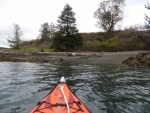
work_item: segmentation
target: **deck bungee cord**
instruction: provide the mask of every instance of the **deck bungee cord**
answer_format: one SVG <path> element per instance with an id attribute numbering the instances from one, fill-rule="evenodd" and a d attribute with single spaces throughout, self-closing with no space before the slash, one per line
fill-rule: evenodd
<path id="1" fill-rule="evenodd" d="M 62 85 L 60 85 L 60 89 L 63 95 L 67 106 L 68 112 L 69 113 L 70 113 L 69 104 L 68 106 L 68 101 L 65 94 L 63 88 L 65 87 Z"/>
<path id="2" fill-rule="evenodd" d="M 71 90 L 68 85 L 67 85 L 64 77 L 63 76 L 60 80 L 60 81 L 48 95 L 44 97 L 41 101 L 37 103 L 37 105 L 33 107 L 33 109 L 29 112 L 32 113 L 91 113 L 90 111 L 81 101 Z"/>

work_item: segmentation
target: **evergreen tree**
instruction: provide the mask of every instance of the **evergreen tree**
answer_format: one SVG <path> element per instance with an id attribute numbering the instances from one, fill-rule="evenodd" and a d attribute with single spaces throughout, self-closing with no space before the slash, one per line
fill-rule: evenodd
<path id="1" fill-rule="evenodd" d="M 41 31 L 41 42 L 43 42 L 49 39 L 50 37 L 50 28 L 48 23 L 47 22 L 42 25 L 41 26 L 40 33 Z"/>
<path id="2" fill-rule="evenodd" d="M 56 31 L 56 27 L 54 23 L 52 21 L 49 26 L 50 28 L 50 38 L 53 38 Z"/>
<path id="3" fill-rule="evenodd" d="M 10 45 L 9 46 L 16 49 L 20 49 L 21 39 L 20 38 L 23 34 L 23 33 L 19 25 L 20 24 L 15 24 L 13 25 L 14 27 L 14 36 L 13 37 L 9 37 L 9 39 L 7 39 L 8 43 L 10 43 Z"/>
<path id="4" fill-rule="evenodd" d="M 53 47 L 58 50 L 63 51 L 69 51 L 75 48 L 76 47 L 78 47 L 82 45 L 82 38 L 78 32 L 78 29 L 76 27 L 76 20 L 74 16 L 75 16 L 75 13 L 73 12 L 71 7 L 67 4 L 66 5 L 61 13 L 61 14 L 58 19 L 57 21 L 58 23 L 57 28 L 57 32 L 55 34 L 53 41 Z"/>

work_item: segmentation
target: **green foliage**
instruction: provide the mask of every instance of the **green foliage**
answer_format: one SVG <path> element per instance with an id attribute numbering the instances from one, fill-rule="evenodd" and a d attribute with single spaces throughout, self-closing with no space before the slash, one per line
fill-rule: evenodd
<path id="1" fill-rule="evenodd" d="M 9 52 L 28 52 L 26 53 L 31 52 L 41 52 L 41 48 L 37 47 L 28 47 L 28 48 L 14 49 L 13 48 L 9 49 Z M 55 52 L 55 49 L 47 48 L 43 48 L 43 52 Z"/>
<path id="2" fill-rule="evenodd" d="M 22 51 L 25 52 L 38 52 L 39 50 L 39 48 L 35 47 L 31 47 L 33 48 L 23 48 Z"/>
<path id="3" fill-rule="evenodd" d="M 49 48 L 44 48 L 44 52 L 55 52 L 55 49 Z"/>
<path id="4" fill-rule="evenodd" d="M 119 39 L 115 37 L 116 38 L 112 38 L 108 40 L 101 43 L 100 42 L 101 49 L 102 47 L 104 51 L 119 51 L 119 47 L 120 41 Z"/>
<path id="5" fill-rule="evenodd" d="M 20 24 L 16 24 L 12 25 L 14 26 L 14 36 L 13 37 L 9 37 L 9 39 L 7 39 L 7 40 L 10 45 L 10 47 L 16 49 L 20 49 L 21 39 L 20 38 L 23 34 L 23 33 L 19 25 Z"/>
<path id="6" fill-rule="evenodd" d="M 49 26 L 50 28 L 50 38 L 53 38 L 55 33 L 57 29 L 55 24 L 52 22 L 51 22 Z"/>
<path id="7" fill-rule="evenodd" d="M 41 43 L 49 39 L 50 37 L 50 28 L 48 23 L 43 23 L 45 24 L 41 25 L 41 30 L 40 28 L 41 36 L 41 40 L 40 38 Z"/>
<path id="8" fill-rule="evenodd" d="M 120 49 L 121 43 L 121 39 L 116 37 L 111 38 L 106 40 L 105 38 L 105 40 L 99 37 L 95 38 L 94 37 L 92 41 L 91 39 L 86 41 L 85 43 L 85 40 L 82 48 L 83 51 L 92 51 L 96 52 L 107 51 L 119 51 Z"/>
<path id="9" fill-rule="evenodd" d="M 55 34 L 55 36 L 53 40 L 53 46 L 56 50 L 65 51 L 70 51 L 76 47 L 79 46 L 79 47 L 82 46 L 82 39 L 80 35 L 78 34 L 74 35 L 70 35 L 62 36 L 58 33 L 59 34 Z"/>
<path id="10" fill-rule="evenodd" d="M 120 41 L 118 38 L 112 38 L 107 41 L 101 43 L 101 45 L 104 45 L 105 47 L 105 45 L 109 47 L 112 47 L 118 45 Z"/>
<path id="11" fill-rule="evenodd" d="M 64 51 L 73 51 L 92 52 L 96 52 L 107 51 L 111 52 L 116 51 L 125 51 L 144 50 L 149 50 L 150 48 L 150 39 L 148 33 L 147 35 L 147 31 L 137 31 L 137 29 L 125 29 L 127 30 L 119 31 L 115 31 L 115 37 L 108 39 L 104 38 L 103 33 L 81 33 L 82 38 L 76 38 L 74 39 L 79 41 L 74 41 L 78 43 L 76 44 L 78 45 L 82 44 L 82 49 L 79 45 L 79 49 L 78 46 L 73 45 L 73 37 L 69 38 L 63 37 L 58 33 L 57 35 L 58 36 L 53 39 L 58 41 L 56 41 L 52 44 L 57 44 L 54 46 L 59 48 L 50 48 L 51 46 L 50 42 L 53 40 L 42 43 L 39 42 L 39 40 L 26 41 L 21 44 L 21 49 L 17 50 L 18 49 L 13 49 L 14 52 L 43 52 L 54 52 L 59 50 Z M 81 43 L 78 42 L 83 42 L 83 44 Z M 81 39 L 83 39 L 84 40 L 79 40 Z M 69 42 L 71 42 L 72 40 L 72 43 Z M 69 49 L 72 48 L 74 49 Z M 56 36 L 56 34 L 54 35 Z"/>
<path id="12" fill-rule="evenodd" d="M 22 48 L 18 50 L 19 49 L 11 49 L 8 51 L 13 52 L 38 52 L 39 50 L 39 48 L 35 47 L 31 47 L 33 48 Z"/>
<path id="13" fill-rule="evenodd" d="M 82 46 L 82 38 L 78 32 L 77 28 L 76 27 L 76 20 L 74 16 L 75 14 L 72 10 L 72 9 L 67 3 L 65 7 L 64 8 L 64 9 L 59 17 L 57 23 L 58 21 L 58 25 L 57 27 L 58 29 L 54 36 L 53 42 L 53 46 L 56 50 L 61 51 L 70 51 L 75 48 L 78 47 Z"/>
<path id="14" fill-rule="evenodd" d="M 65 35 L 73 35 L 78 33 L 78 31 L 76 27 L 76 22 L 75 24 L 76 20 L 74 16 L 75 16 L 75 14 L 72 10 L 72 6 L 71 8 L 67 3 L 63 10 L 57 21 L 58 23 L 58 29 L 60 33 L 60 34 L 64 36 Z"/>

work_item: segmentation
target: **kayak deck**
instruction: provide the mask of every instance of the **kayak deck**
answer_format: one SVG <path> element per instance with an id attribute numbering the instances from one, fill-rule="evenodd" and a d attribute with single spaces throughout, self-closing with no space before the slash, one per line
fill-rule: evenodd
<path id="1" fill-rule="evenodd" d="M 31 113 L 91 113 L 88 109 L 70 89 L 66 83 L 64 82 L 59 82 L 51 92 L 39 102 L 37 104 L 30 112 Z"/>

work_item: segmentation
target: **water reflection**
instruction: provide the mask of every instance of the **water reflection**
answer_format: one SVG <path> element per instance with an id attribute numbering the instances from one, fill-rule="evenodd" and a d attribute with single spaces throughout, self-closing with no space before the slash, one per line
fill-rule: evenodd
<path id="1" fill-rule="evenodd" d="M 45 64 L 23 63 L 14 63 L 4 62 L 0 64 L 0 113 L 28 113 L 33 106 L 46 95 L 52 90 L 55 85 L 59 80 L 62 75 L 67 79 L 67 82 L 73 91 L 93 113 L 150 113 L 150 68 L 136 68 L 122 67 L 111 65 L 90 65 L 80 64 L 76 65 L 68 64 L 55 65 L 51 64 Z"/>

